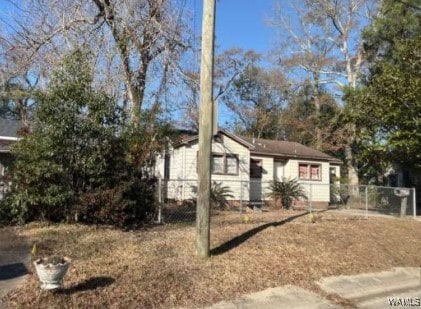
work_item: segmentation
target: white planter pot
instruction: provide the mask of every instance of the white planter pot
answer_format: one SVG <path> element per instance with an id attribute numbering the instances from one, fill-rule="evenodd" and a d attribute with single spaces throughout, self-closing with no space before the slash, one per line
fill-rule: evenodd
<path id="1" fill-rule="evenodd" d="M 71 261 L 68 257 L 63 257 L 64 263 L 54 264 L 48 263 L 50 264 L 45 263 L 46 259 L 39 259 L 33 262 L 34 266 L 35 266 L 36 272 L 41 283 L 41 289 L 46 290 L 51 290 L 61 288 L 62 284 L 63 278 L 68 269 L 69 265 Z"/>

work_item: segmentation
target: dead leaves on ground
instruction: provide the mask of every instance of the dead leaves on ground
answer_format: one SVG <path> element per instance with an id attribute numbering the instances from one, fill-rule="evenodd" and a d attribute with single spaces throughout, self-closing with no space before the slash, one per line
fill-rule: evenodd
<path id="1" fill-rule="evenodd" d="M 421 236 L 420 223 L 412 220 L 350 217 L 326 213 L 318 214 L 314 224 L 309 220 L 307 215 L 292 211 L 275 211 L 251 215 L 246 224 L 238 214 L 219 215 L 212 223 L 211 237 L 212 247 L 221 249 L 208 260 L 197 259 L 194 254 L 195 227 L 191 226 L 162 226 L 145 230 L 126 232 L 109 228 L 77 225 L 29 226 L 21 230 L 37 243 L 40 255 L 60 254 L 70 256 L 73 262 L 65 279 L 64 290 L 55 292 L 39 292 L 39 285 L 35 274 L 31 274 L 29 280 L 18 290 L 6 297 L 6 307 L 45 308 L 105 307 L 110 308 L 161 308 L 184 307 L 193 308 L 207 305 L 223 300 L 234 299 L 244 294 L 272 287 L 292 284 L 317 291 L 313 282 L 325 276 L 377 271 L 397 266 L 420 266 Z M 293 216 L 297 218 L 284 221 Z"/>

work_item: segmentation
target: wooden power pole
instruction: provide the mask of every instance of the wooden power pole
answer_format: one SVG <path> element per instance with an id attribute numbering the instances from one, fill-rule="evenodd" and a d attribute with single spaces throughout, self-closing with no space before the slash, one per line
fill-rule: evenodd
<path id="1" fill-rule="evenodd" d="M 213 111 L 213 82 L 214 50 L 215 6 L 215 0 L 204 0 L 203 9 L 202 38 L 201 64 L 200 73 L 200 103 L 199 126 L 199 142 L 198 165 L 198 193 L 197 206 L 196 229 L 196 255 L 202 258 L 206 258 L 210 256 L 210 200 L 211 178 L 211 163 Z"/>

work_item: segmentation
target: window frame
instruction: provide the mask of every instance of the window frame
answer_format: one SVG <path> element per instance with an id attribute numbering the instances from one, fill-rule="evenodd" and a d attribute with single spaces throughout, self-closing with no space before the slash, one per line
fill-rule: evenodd
<path id="1" fill-rule="evenodd" d="M 322 164 L 320 163 L 314 163 L 302 162 L 298 162 L 298 178 L 299 180 L 310 181 L 322 181 Z M 313 167 L 317 167 L 318 169 L 318 179 L 312 178 L 312 169 Z M 307 171 L 306 173 L 306 177 L 301 177 L 300 172 L 300 170 L 302 166 L 306 166 Z"/>
<path id="2" fill-rule="evenodd" d="M 211 157 L 211 174 L 216 175 L 227 175 L 238 176 L 239 174 L 239 156 L 238 154 L 224 153 L 212 152 Z M 213 158 L 215 157 L 222 157 L 223 163 L 223 171 L 214 172 L 213 161 L 214 163 Z M 236 166 L 235 167 L 235 173 L 228 173 L 228 169 L 227 158 L 234 158 Z M 198 168 L 198 163 L 197 161 L 196 167 Z M 198 154 L 197 157 L 198 159 Z"/>
<path id="3" fill-rule="evenodd" d="M 228 175 L 238 175 L 239 173 L 239 160 L 238 155 L 232 154 L 225 154 L 224 158 L 225 174 Z M 233 158 L 235 161 L 235 172 L 233 173 L 229 173 L 228 170 L 228 160 L 229 158 Z"/>

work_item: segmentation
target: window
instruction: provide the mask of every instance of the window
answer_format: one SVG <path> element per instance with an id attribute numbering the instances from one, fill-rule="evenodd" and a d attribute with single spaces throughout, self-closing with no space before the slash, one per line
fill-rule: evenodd
<path id="1" fill-rule="evenodd" d="M 212 157 L 212 173 L 214 173 L 223 174 L 225 170 L 224 165 L 224 156 L 222 155 L 217 155 L 213 154 Z"/>
<path id="2" fill-rule="evenodd" d="M 237 168 L 238 168 L 237 161 L 237 157 L 229 155 L 227 155 L 226 158 L 226 173 L 229 174 L 236 174 L 238 173 Z"/>
<path id="3" fill-rule="evenodd" d="M 170 158 L 170 154 L 166 153 L 164 157 L 164 179 L 170 179 Z"/>
<path id="4" fill-rule="evenodd" d="M 262 160 L 252 159 L 250 161 L 250 178 L 262 178 Z"/>
<path id="5" fill-rule="evenodd" d="M 300 163 L 299 166 L 299 179 L 304 180 L 321 180 L 321 165 L 317 164 L 308 164 Z"/>
<path id="6" fill-rule="evenodd" d="M 299 164 L 299 179 L 309 179 L 308 170 L 308 165 L 306 164 Z"/>
<path id="7" fill-rule="evenodd" d="M 217 154 L 213 153 L 212 156 L 212 173 L 215 174 L 219 174 L 238 175 L 238 156 L 233 154 Z"/>

